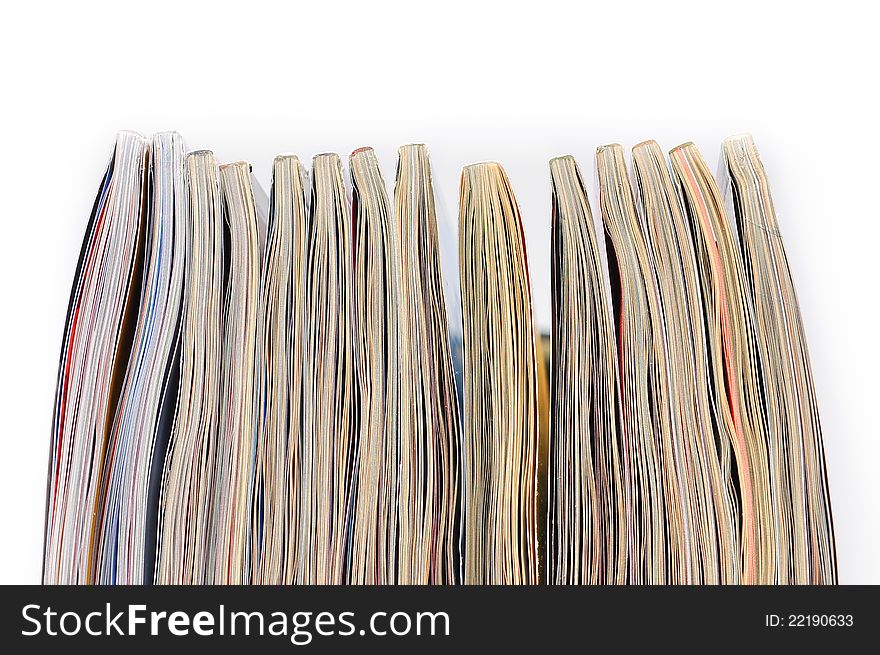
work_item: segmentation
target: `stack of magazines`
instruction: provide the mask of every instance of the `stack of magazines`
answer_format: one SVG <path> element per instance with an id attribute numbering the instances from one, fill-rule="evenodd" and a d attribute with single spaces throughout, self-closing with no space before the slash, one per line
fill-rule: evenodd
<path id="1" fill-rule="evenodd" d="M 441 272 L 437 214 L 428 149 L 419 144 L 401 146 L 390 195 L 373 149 L 359 148 L 344 162 L 333 153 L 315 155 L 309 168 L 294 154 L 276 157 L 267 195 L 244 162 L 219 164 L 210 151 L 188 152 L 180 134 L 119 134 L 92 209 L 73 283 L 60 357 L 49 469 L 43 580 L 56 584 L 830 584 L 838 578 L 821 430 L 804 330 L 765 171 L 751 136 L 725 139 L 717 179 L 690 142 L 665 153 L 652 140 L 634 146 L 630 159 L 619 144 L 597 149 L 597 221 L 579 165 L 570 155 L 550 160 L 547 191 L 553 201 L 546 244 L 552 254 L 552 331 L 544 336 L 535 327 L 527 251 L 514 186 L 498 162 L 469 164 L 461 172 L 458 239 L 461 326 L 451 320 Z"/>

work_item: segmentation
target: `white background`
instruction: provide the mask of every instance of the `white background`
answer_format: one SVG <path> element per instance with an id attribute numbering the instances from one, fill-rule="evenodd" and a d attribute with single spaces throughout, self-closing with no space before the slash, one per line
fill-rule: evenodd
<path id="1" fill-rule="evenodd" d="M 272 159 L 277 152 L 297 152 L 307 162 L 315 153 L 374 145 L 392 184 L 397 145 L 414 141 L 428 143 L 447 221 L 454 227 L 460 166 L 486 158 L 502 161 L 513 183 L 525 224 L 539 325 L 549 327 L 549 157 L 573 153 L 590 179 L 595 146 L 615 141 L 629 146 L 652 137 L 666 149 L 692 139 L 714 168 L 723 137 L 748 130 L 755 136 L 770 178 L 806 325 L 823 422 L 842 583 L 880 582 L 878 385 L 877 292 L 878 181 L 877 22 L 855 3 L 837 1 L 813 10 L 811 3 L 734 2 L 560 3 L 403 2 L 206 3 L 150 1 L 139 3 L 6 3 L 0 28 L 0 117 L 2 316 L 0 320 L 2 431 L 0 451 L 0 582 L 37 583 L 40 573 L 46 471 L 57 361 L 70 285 L 88 215 L 117 129 L 181 131 L 191 148 L 212 148 L 221 161 L 247 159 L 266 188 Z"/>

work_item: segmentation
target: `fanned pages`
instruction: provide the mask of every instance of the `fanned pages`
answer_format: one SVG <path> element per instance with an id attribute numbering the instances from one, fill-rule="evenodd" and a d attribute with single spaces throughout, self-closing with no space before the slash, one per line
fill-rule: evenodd
<path id="1" fill-rule="evenodd" d="M 619 403 L 615 338 L 590 206 L 578 166 L 572 157 L 559 157 L 550 161 L 552 189 L 552 287 L 553 299 L 549 528 L 549 584 L 623 584 L 626 580 L 626 515 L 623 492 L 623 474 L 618 439 Z"/>
<path id="2" fill-rule="evenodd" d="M 96 581 L 102 584 L 140 584 L 152 582 L 155 558 L 158 500 L 163 464 L 176 402 L 179 361 L 179 322 L 183 288 L 184 263 L 187 244 L 187 199 L 184 170 L 184 144 L 179 134 L 170 132 L 154 135 L 151 146 L 151 184 L 145 231 L 145 259 L 137 321 L 127 370 L 112 431 L 102 504 Z"/>
<path id="3" fill-rule="evenodd" d="M 770 457 L 771 481 L 783 495 L 778 499 L 780 540 L 778 550 L 789 548 L 791 557 L 780 560 L 775 582 L 783 584 L 832 584 L 837 582 L 836 554 L 821 429 L 807 346 L 797 298 L 763 165 L 751 136 L 744 135 L 724 140 L 720 185 L 729 195 L 729 206 L 735 215 L 747 291 L 754 305 L 758 343 L 765 359 L 763 388 L 766 399 L 768 428 L 777 438 L 774 445 L 778 448 Z"/>
<path id="4" fill-rule="evenodd" d="M 274 159 L 270 204 L 268 236 L 262 276 L 259 357 L 257 419 L 256 471 L 254 487 L 253 545 L 252 550 L 253 582 L 261 584 L 291 584 L 296 581 L 297 560 L 296 537 L 301 531 L 296 482 L 299 476 L 303 407 L 303 383 L 306 310 L 306 287 L 305 272 L 308 223 L 305 170 L 296 156 L 279 156 Z"/>
<path id="5" fill-rule="evenodd" d="M 139 245 L 142 235 L 148 152 L 148 141 L 133 132 L 121 132 L 98 192 L 82 246 L 70 298 L 60 360 L 52 430 L 42 582 L 49 584 L 86 584 L 95 581 L 95 560 L 100 527 L 95 520 L 102 502 L 100 495 L 112 425 L 129 355 L 133 320 L 138 302 L 142 253 Z"/>
<path id="6" fill-rule="evenodd" d="M 756 338 L 753 304 L 746 291 L 742 261 L 715 182 L 699 152 L 693 144 L 687 143 L 672 150 L 670 156 L 686 210 L 692 224 L 703 292 L 704 313 L 707 321 L 717 421 L 727 424 L 722 428 L 732 435 L 740 497 L 742 566 L 740 582 L 766 584 L 776 582 L 777 566 L 786 564 L 788 544 L 776 542 L 779 535 L 779 489 L 769 477 L 768 458 L 778 452 L 777 435 L 769 431 L 761 388 L 762 362 Z"/>
<path id="7" fill-rule="evenodd" d="M 255 385 L 258 321 L 261 252 L 259 221 L 248 163 L 239 162 L 220 166 L 221 190 L 224 202 L 224 214 L 229 236 L 221 366 L 220 422 L 217 437 L 216 464 L 214 478 L 215 584 L 242 584 L 250 581 L 250 562 L 251 494 L 254 472 L 255 438 Z"/>
<path id="8" fill-rule="evenodd" d="M 459 235 L 465 388 L 464 401 L 464 582 L 472 584 L 534 584 L 539 582 L 539 556 L 536 505 L 536 471 L 538 448 L 538 401 L 535 338 L 527 260 L 519 210 L 509 181 L 500 164 L 489 162 L 466 166 L 461 175 Z"/>
<path id="9" fill-rule="evenodd" d="M 354 290 L 356 361 L 359 412 L 353 523 L 349 581 L 354 584 L 388 584 L 396 581 L 396 553 L 401 515 L 399 469 L 401 442 L 411 441 L 413 427 L 406 414 L 401 413 L 400 378 L 397 372 L 399 357 L 399 302 L 398 297 L 400 266 L 394 225 L 389 214 L 387 194 L 374 152 L 367 147 L 353 152 L 350 158 L 353 200 L 355 282 Z"/>
<path id="10" fill-rule="evenodd" d="M 352 415 L 355 409 L 354 380 L 352 232 L 351 216 L 347 207 L 340 160 L 336 154 L 321 154 L 313 159 L 311 202 L 307 252 L 306 289 L 305 371 L 303 375 L 303 407 L 310 410 L 303 413 L 298 473 L 295 479 L 297 509 L 300 525 L 296 538 L 296 582 L 300 584 L 341 584 L 345 582 L 346 545 L 350 522 L 349 490 L 351 485 L 354 452 Z"/>
<path id="11" fill-rule="evenodd" d="M 188 182 L 189 240 L 185 269 L 185 295 L 181 331 L 180 390 L 171 438 L 166 456 L 159 512 L 160 522 L 156 570 L 156 581 L 161 584 L 207 584 L 214 582 L 213 504 L 215 488 L 214 474 L 219 418 L 222 312 L 224 234 L 218 169 L 213 154 L 207 151 L 197 151 L 186 156 L 186 169 Z"/>
<path id="12" fill-rule="evenodd" d="M 681 481 L 674 468 L 676 461 L 666 407 L 659 398 L 667 394 L 667 384 L 657 360 L 664 346 L 657 338 L 651 316 L 656 313 L 656 296 L 652 281 L 644 276 L 646 252 L 640 231 L 631 187 L 621 146 L 615 144 L 598 148 L 597 165 L 602 220 L 608 237 L 609 275 L 617 292 L 614 301 L 618 330 L 624 471 L 630 520 L 628 540 L 628 582 L 634 584 L 665 584 L 669 582 L 681 582 L 689 567 L 690 546 L 679 486 Z"/>
<path id="13" fill-rule="evenodd" d="M 400 264 L 399 315 L 400 358 L 398 365 L 401 399 L 400 492 L 400 543 L 398 553 L 398 582 L 404 584 L 453 584 L 460 580 L 460 429 L 446 309 L 441 278 L 435 200 L 427 149 L 421 144 L 400 147 L 394 196 Z"/>
<path id="14" fill-rule="evenodd" d="M 633 165 L 648 265 L 644 272 L 655 283 L 658 301 L 650 314 L 653 327 L 661 330 L 665 349 L 661 362 L 669 377 L 665 397 L 656 399 L 667 404 L 671 413 L 671 430 L 677 435 L 678 449 L 676 459 L 680 461 L 692 537 L 691 565 L 678 582 L 699 583 L 735 583 L 739 578 L 740 560 L 736 498 L 731 477 L 729 435 L 715 429 L 710 394 L 705 329 L 700 288 L 692 239 L 662 152 L 657 144 L 651 140 L 633 148 Z"/>

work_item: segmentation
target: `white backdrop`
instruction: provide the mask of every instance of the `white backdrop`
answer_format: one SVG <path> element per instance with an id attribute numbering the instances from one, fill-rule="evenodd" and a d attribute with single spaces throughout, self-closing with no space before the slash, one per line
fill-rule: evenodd
<path id="1" fill-rule="evenodd" d="M 2 430 L 0 457 L 0 582 L 39 582 L 46 471 L 56 369 L 68 296 L 85 224 L 117 129 L 179 130 L 192 148 L 212 148 L 221 161 L 247 159 L 267 189 L 272 158 L 278 152 L 296 152 L 306 162 L 317 152 L 338 151 L 343 157 L 362 144 L 375 146 L 390 188 L 398 145 L 414 141 L 428 143 L 447 224 L 454 230 L 460 166 L 487 158 L 502 161 L 512 181 L 524 220 L 539 326 L 549 328 L 549 157 L 567 153 L 577 156 L 586 177 L 592 177 L 595 146 L 618 141 L 627 147 L 651 137 L 667 149 L 692 139 L 714 167 L 723 137 L 748 130 L 754 135 L 768 171 L 806 325 L 823 422 L 842 583 L 880 582 L 880 474 L 880 436 L 873 411 L 878 407 L 877 264 L 878 211 L 872 197 L 877 184 L 878 127 L 876 22 L 854 3 L 839 1 L 819 11 L 802 2 L 788 11 L 769 2 L 564 3 L 546 0 L 527 4 L 445 0 L 426 7 L 418 2 L 240 2 L 149 1 L 138 5 L 28 2 L 5 7 L 0 36 L 2 58 L 0 168 L 2 317 L 0 321 Z"/>

